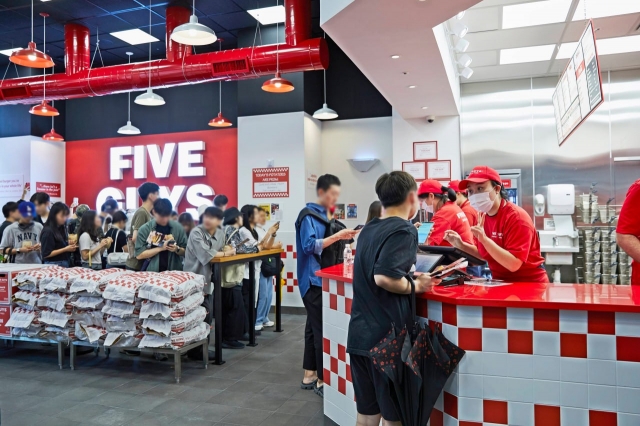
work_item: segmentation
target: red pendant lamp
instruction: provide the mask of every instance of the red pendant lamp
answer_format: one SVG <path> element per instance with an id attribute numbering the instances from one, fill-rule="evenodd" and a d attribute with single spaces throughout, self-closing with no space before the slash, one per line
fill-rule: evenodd
<path id="1" fill-rule="evenodd" d="M 30 114 L 41 116 L 58 116 L 59 112 L 56 108 L 50 105 L 46 98 L 46 68 L 43 71 L 43 99 L 41 103 L 37 105 L 32 107 L 29 111 Z M 43 22 L 45 22 L 43 25 L 44 38 L 43 42 L 43 46 L 46 47 L 46 17 L 48 17 L 48 14 L 44 12 L 40 14 L 43 18 Z"/>
<path id="2" fill-rule="evenodd" d="M 56 132 L 54 128 L 54 118 L 52 115 L 51 119 L 52 123 L 52 127 L 50 132 L 42 136 L 43 141 L 44 140 L 51 141 L 64 141 L 64 137 Z"/>
<path id="3" fill-rule="evenodd" d="M 275 77 L 271 79 L 264 82 L 262 86 L 262 90 L 272 93 L 285 93 L 293 91 L 295 88 L 293 84 L 289 80 L 282 78 L 279 69 L 279 41 L 278 22 L 276 25 L 276 33 L 277 37 L 276 44 L 276 72 Z M 276 6 L 278 6 L 278 0 Z"/>
<path id="4" fill-rule="evenodd" d="M 222 98 L 221 92 L 222 88 L 222 80 L 219 80 L 219 113 L 216 117 L 209 121 L 208 125 L 212 127 L 216 127 L 220 128 L 225 127 L 229 127 L 233 125 L 233 123 L 221 114 Z M 222 39 L 218 39 L 219 43 L 219 51 L 221 51 L 221 47 Z"/>
<path id="5" fill-rule="evenodd" d="M 33 9 L 33 0 L 31 2 L 31 40 L 28 44 L 28 48 L 15 51 L 10 57 L 10 61 L 18 65 L 33 68 L 50 68 L 54 66 L 54 63 L 51 57 L 45 53 L 36 49 L 36 45 L 34 41 L 33 32 L 34 27 L 33 24 L 33 18 L 34 14 Z"/>

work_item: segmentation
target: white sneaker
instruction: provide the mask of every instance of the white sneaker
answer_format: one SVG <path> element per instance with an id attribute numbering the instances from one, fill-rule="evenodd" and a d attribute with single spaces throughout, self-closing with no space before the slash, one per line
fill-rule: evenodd
<path id="1" fill-rule="evenodd" d="M 256 331 L 260 331 L 263 330 L 264 327 L 261 325 L 256 325 L 255 328 Z"/>
<path id="2" fill-rule="evenodd" d="M 263 327 L 272 327 L 276 324 L 272 321 L 267 321 L 267 322 L 262 323 Z"/>

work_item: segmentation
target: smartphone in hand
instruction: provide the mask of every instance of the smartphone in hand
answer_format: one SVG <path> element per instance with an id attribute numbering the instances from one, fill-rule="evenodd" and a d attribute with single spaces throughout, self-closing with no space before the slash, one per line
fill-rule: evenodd
<path id="1" fill-rule="evenodd" d="M 353 229 L 356 231 L 362 230 L 361 229 L 365 226 L 361 224 L 359 225 L 358 225 Z"/>

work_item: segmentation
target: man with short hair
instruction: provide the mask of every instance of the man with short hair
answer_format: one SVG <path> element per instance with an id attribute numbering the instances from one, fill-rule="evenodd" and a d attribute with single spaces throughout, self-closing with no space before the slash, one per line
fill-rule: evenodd
<path id="1" fill-rule="evenodd" d="M 139 230 L 142 226 L 153 219 L 151 213 L 154 203 L 159 197 L 159 187 L 156 183 L 148 182 L 144 182 L 138 189 L 138 193 L 143 202 L 141 207 L 136 210 L 131 220 L 131 233 L 130 237 L 135 245 Z M 135 271 L 140 271 L 143 261 L 140 261 L 134 257 L 127 259 L 126 264 L 127 269 Z"/>
<path id="2" fill-rule="evenodd" d="M 30 202 L 35 205 L 35 211 L 36 215 L 33 219 L 37 223 L 44 224 L 48 218 L 50 205 L 50 196 L 43 192 L 35 192 L 31 197 Z"/>
<path id="3" fill-rule="evenodd" d="M 219 208 L 224 212 L 226 209 L 229 202 L 228 197 L 223 194 L 219 194 L 215 196 L 213 201 L 214 205 L 214 206 Z"/>
<path id="4" fill-rule="evenodd" d="M 382 426 L 400 426 L 400 420 L 391 398 L 393 388 L 387 377 L 374 368 L 369 352 L 374 347 L 388 334 L 393 325 L 399 334 L 404 327 L 411 328 L 413 321 L 410 304 L 411 284 L 407 277 L 416 261 L 418 246 L 417 230 L 410 222 L 420 208 L 415 179 L 406 172 L 396 171 L 382 175 L 376 182 L 375 190 L 385 211 L 385 217 L 372 219 L 363 229 L 358 238 L 358 250 L 353 271 L 353 301 L 348 332 L 347 351 L 350 355 L 351 371 L 357 408 L 357 426 L 378 426 L 382 417 Z M 415 279 L 415 293 L 423 293 L 441 281 L 423 273 Z"/>
<path id="5" fill-rule="evenodd" d="M 2 236 L 6 228 L 13 223 L 19 221 L 21 217 L 19 211 L 18 207 L 18 203 L 14 202 L 8 202 L 3 206 L 2 210 L 5 220 L 0 227 L 0 241 L 2 240 Z"/>
<path id="6" fill-rule="evenodd" d="M 187 239 L 183 227 L 178 222 L 170 220 L 173 207 L 171 203 L 168 199 L 158 198 L 153 205 L 153 219 L 142 226 L 138 231 L 135 247 L 135 256 L 140 261 L 149 260 L 146 270 L 154 272 L 161 272 L 175 270 L 179 271 L 183 270 L 182 258 L 185 254 L 185 250 L 187 245 Z"/>
<path id="7" fill-rule="evenodd" d="M 326 174 L 319 177 L 317 183 L 317 203 L 307 203 L 306 208 L 325 219 L 324 223 L 312 214 L 307 214 L 296 223 L 297 274 L 300 294 L 307 312 L 307 318 L 305 332 L 305 346 L 303 360 L 304 377 L 301 383 L 301 389 L 312 390 L 323 398 L 323 342 L 322 319 L 322 280 L 314 274 L 321 269 L 320 257 L 324 249 L 341 240 L 350 240 L 359 232 L 349 229 L 344 229 L 325 238 L 328 209 L 336 204 L 340 193 L 340 180 L 334 175 Z"/>
<path id="8" fill-rule="evenodd" d="M 25 202 L 20 204 L 19 211 L 21 218 L 7 227 L 4 232 L 0 246 L 0 251 L 5 252 L 11 256 L 15 256 L 15 264 L 40 264 L 42 261 L 40 250 L 40 237 L 43 225 L 34 221 L 35 211 L 35 205 L 30 202 Z"/>

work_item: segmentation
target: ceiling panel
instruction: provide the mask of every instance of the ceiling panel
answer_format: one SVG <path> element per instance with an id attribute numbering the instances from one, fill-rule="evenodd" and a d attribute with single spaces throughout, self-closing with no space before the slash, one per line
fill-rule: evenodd
<path id="1" fill-rule="evenodd" d="M 206 1 L 199 0 L 201 1 L 196 1 L 196 10 L 201 13 L 197 15 L 216 15 L 243 11 L 243 9 L 239 6 L 232 0 L 226 0 Z M 253 4 L 255 7 L 255 2 Z"/>
<path id="2" fill-rule="evenodd" d="M 468 26 L 471 32 L 480 32 L 498 30 L 501 28 L 501 7 L 486 7 L 488 8 L 472 9 L 466 12 L 462 20 L 463 23 Z"/>
<path id="3" fill-rule="evenodd" d="M 534 27 L 530 27 L 518 28 L 488 32 L 470 33 L 465 37 L 470 43 L 469 52 L 532 46 L 557 43 L 561 39 L 565 24 L 561 23 Z"/>
<path id="4" fill-rule="evenodd" d="M 472 64 L 469 66 L 475 69 L 478 67 L 482 67 L 487 66 L 498 65 L 499 59 L 499 53 L 496 49 L 491 51 L 474 52 L 471 56 L 473 60 Z"/>

